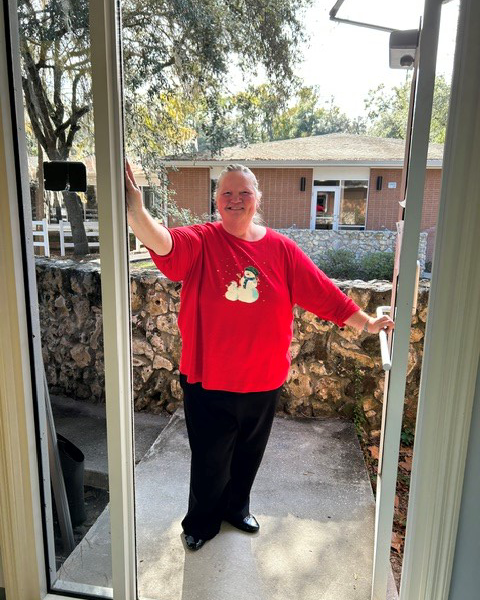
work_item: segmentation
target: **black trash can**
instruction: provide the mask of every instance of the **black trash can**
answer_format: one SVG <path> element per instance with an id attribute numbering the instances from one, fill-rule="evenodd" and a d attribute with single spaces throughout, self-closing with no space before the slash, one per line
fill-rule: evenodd
<path id="1" fill-rule="evenodd" d="M 86 516 L 84 498 L 84 455 L 80 449 L 67 439 L 61 435 L 57 433 L 57 442 L 59 454 L 65 485 L 70 514 L 73 528 L 85 522 Z"/>

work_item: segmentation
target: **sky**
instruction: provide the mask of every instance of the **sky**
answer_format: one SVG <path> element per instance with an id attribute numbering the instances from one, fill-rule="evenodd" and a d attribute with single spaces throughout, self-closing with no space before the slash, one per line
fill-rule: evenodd
<path id="1" fill-rule="evenodd" d="M 407 70 L 389 68 L 389 33 L 334 22 L 329 19 L 329 13 L 336 0 L 314 0 L 312 7 L 308 11 L 304 20 L 309 41 L 303 48 L 304 62 L 298 65 L 296 72 L 304 81 L 306 85 L 319 85 L 321 99 L 327 103 L 333 95 L 336 104 L 351 118 L 365 114 L 364 101 L 370 91 L 382 83 L 388 88 L 400 85 L 405 81 Z M 423 0 L 345 0 L 336 17 L 361 21 L 398 29 L 417 29 L 425 5 Z M 453 0 L 443 6 L 437 65 L 437 74 L 444 74 L 450 81 L 453 59 L 459 0 Z"/>

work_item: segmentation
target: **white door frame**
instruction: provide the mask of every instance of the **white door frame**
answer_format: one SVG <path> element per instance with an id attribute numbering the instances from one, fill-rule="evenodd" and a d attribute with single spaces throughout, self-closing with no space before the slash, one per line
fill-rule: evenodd
<path id="1" fill-rule="evenodd" d="M 17 199 L 28 196 L 28 171 L 20 74 L 20 59 L 16 2 L 9 0 L 8 22 L 0 5 L 0 28 L 11 35 L 0 36 L 0 134 L 0 206 L 2 210 L 2 240 L 0 255 L 0 271 L 2 278 L 0 301 L 2 322 L 12 326 L 0 328 L 0 444 L 0 489 L 2 510 L 0 514 L 0 543 L 3 549 L 4 577 L 9 600 L 56 599 L 70 597 L 47 593 L 47 585 L 42 510 L 36 442 L 34 397 L 43 387 L 38 381 L 31 386 L 36 372 L 29 366 L 39 361 L 39 334 L 33 342 L 28 320 L 37 318 L 27 303 L 27 292 L 36 296 L 32 278 L 33 248 L 31 232 L 24 237 Z M 100 249 L 102 269 L 102 295 L 105 365 L 113 589 L 69 586 L 72 592 L 86 592 L 131 600 L 136 599 L 136 573 L 133 476 L 134 468 L 131 390 L 130 307 L 122 145 L 121 93 L 118 87 L 119 59 L 117 4 L 108 0 L 95 0 L 90 3 L 90 30 L 92 42 L 92 64 L 99 209 Z M 16 91 L 15 108 L 10 105 L 11 89 Z M 69 582 L 56 582 L 53 587 L 61 590 Z M 40 422 L 40 436 L 44 437 L 45 426 Z M 48 471 L 44 477 L 49 487 Z"/>
<path id="2" fill-rule="evenodd" d="M 100 251 L 105 374 L 109 491 L 111 538 L 113 598 L 136 599 L 136 563 L 133 429 L 133 414 L 131 368 L 131 333 L 128 234 L 125 210 L 125 191 L 123 139 L 122 92 L 120 54 L 119 3 L 106 0 L 90 0 L 90 25 L 96 161 Z"/>
<path id="3" fill-rule="evenodd" d="M 422 27 L 419 43 L 419 60 L 417 84 L 410 152 L 410 166 L 406 194 L 406 205 L 398 275 L 398 286 L 396 300 L 395 329 L 393 335 L 391 369 L 385 376 L 382 424 L 380 443 L 380 458 L 382 466 L 377 475 L 374 557 L 371 600 L 385 600 L 390 569 L 390 553 L 401 430 L 403 414 L 410 341 L 413 303 L 416 285 L 417 262 L 431 117 L 441 8 L 441 0 L 426 0 Z"/>
<path id="4" fill-rule="evenodd" d="M 323 192 L 334 192 L 334 200 L 333 221 L 332 230 L 338 231 L 339 220 L 340 206 L 340 196 L 341 186 L 312 186 L 311 208 L 310 229 L 315 231 L 316 221 L 316 194 L 318 191 Z"/>
<path id="5" fill-rule="evenodd" d="M 462 31 L 466 39 L 458 41 L 459 52 L 455 59 L 453 95 L 447 138 L 436 250 L 433 268 L 420 394 L 401 595 L 401 600 L 424 598 L 447 599 L 462 487 L 463 471 L 480 348 L 480 307 L 472 298 L 480 295 L 480 277 L 476 255 L 480 222 L 478 163 L 480 159 L 478 108 L 480 97 L 480 83 L 477 77 L 480 61 L 477 37 L 480 9 L 475 0 L 462 0 Z M 0 36 L 0 221 L 2 240 L 0 247 L 0 317 L 0 504 L 0 545 L 5 549 L 2 553 L 5 583 L 9 600 L 60 600 L 72 597 L 46 594 L 42 533 L 37 521 L 41 512 L 34 430 L 32 375 L 29 369 L 31 350 L 27 319 L 28 308 L 24 284 L 26 272 L 22 259 L 22 232 L 18 214 L 15 140 L 24 135 L 24 130 L 11 130 L 5 36 Z M 131 584 L 132 570 L 131 550 L 120 548 L 115 557 L 114 584 L 119 600 L 135 600 Z M 120 450 L 123 454 L 110 456 L 113 464 L 125 458 L 129 427 L 125 402 L 120 402 L 121 417 L 109 414 L 109 449 Z M 112 464 L 116 488 L 122 496 L 110 498 L 118 513 L 126 515 L 130 524 L 134 509 L 129 500 L 129 474 Z M 103 215 L 103 236 L 110 236 L 112 245 L 121 248 L 122 243 L 114 230 L 119 223 L 106 221 Z M 122 523 L 112 522 L 112 533 L 120 544 L 133 543 Z M 122 351 L 128 346 L 123 315 L 118 318 L 123 324 L 115 340 L 120 342 Z M 116 427 L 123 438 L 115 447 L 111 439 Z M 107 286 L 113 289 L 119 274 L 114 270 Z M 117 153 L 112 160 L 117 174 L 122 169 Z M 113 199 L 106 197 L 104 201 L 113 205 L 108 211 L 115 216 Z M 0 28 L 3 24 L 3 4 L 0 8 Z M 429 8 L 440 0 L 426 0 Z M 118 372 L 122 370 L 114 364 L 111 368 Z M 435 506 L 430 502 L 433 494 L 436 499 Z M 127 565 L 122 573 L 118 565 Z M 115 175 L 109 178 L 115 186 Z M 463 210 L 458 210 L 460 198 Z"/>

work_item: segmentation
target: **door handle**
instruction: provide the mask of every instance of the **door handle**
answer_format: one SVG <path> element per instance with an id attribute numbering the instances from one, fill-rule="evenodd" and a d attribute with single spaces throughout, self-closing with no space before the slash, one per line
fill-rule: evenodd
<path id="1" fill-rule="evenodd" d="M 388 344 L 387 332 L 383 329 L 379 331 L 379 336 L 381 352 L 382 360 L 382 366 L 385 371 L 389 371 L 391 368 L 391 359 L 389 351 Z M 386 314 L 390 314 L 390 306 L 379 306 L 376 310 L 377 318 L 384 316 Z"/>

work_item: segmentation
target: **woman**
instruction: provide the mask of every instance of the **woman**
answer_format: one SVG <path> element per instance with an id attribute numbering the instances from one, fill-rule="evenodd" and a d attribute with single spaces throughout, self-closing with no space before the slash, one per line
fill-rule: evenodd
<path id="1" fill-rule="evenodd" d="M 290 365 L 289 348 L 293 332 L 293 305 L 297 304 L 326 320 L 374 333 L 395 326 L 389 317 L 371 318 L 338 288 L 300 249 L 292 240 L 258 223 L 256 217 L 261 195 L 255 175 L 243 165 L 230 165 L 220 175 L 216 191 L 216 201 L 220 220 L 213 223 L 168 229 L 154 221 L 144 207 L 130 167 L 127 162 L 126 176 L 129 225 L 149 250 L 155 264 L 169 279 L 183 281 L 178 323 L 182 339 L 180 382 L 184 392 L 185 417 L 192 455 L 189 506 L 182 524 L 186 546 L 195 551 L 218 533 L 223 519 L 248 534 L 258 531 L 260 525 L 250 511 L 250 492 L 268 440 L 277 402 Z"/>

